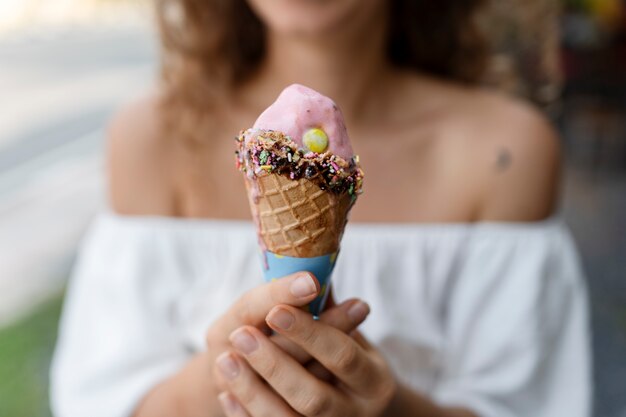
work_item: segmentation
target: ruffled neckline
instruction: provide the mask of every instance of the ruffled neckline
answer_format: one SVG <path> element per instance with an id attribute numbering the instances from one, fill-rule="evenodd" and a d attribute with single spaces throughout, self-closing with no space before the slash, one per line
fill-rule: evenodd
<path id="1" fill-rule="evenodd" d="M 564 222 L 560 214 L 555 214 L 545 219 L 531 222 L 499 221 L 462 222 L 454 223 L 424 223 L 402 222 L 349 222 L 346 229 L 352 232 L 380 232 L 405 233 L 412 234 L 416 232 L 474 232 L 478 231 L 493 232 L 535 232 L 549 230 L 563 226 Z M 248 232 L 254 229 L 252 221 L 236 219 L 189 218 L 153 215 L 127 215 L 116 213 L 110 209 L 100 213 L 97 217 L 108 223 L 115 223 L 121 226 L 127 226 L 133 228 L 169 229 L 186 231 L 191 230 L 239 230 Z"/>

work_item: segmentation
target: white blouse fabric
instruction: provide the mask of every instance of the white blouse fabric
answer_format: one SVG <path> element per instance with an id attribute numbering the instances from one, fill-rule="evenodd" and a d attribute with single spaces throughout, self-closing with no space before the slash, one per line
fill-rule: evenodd
<path id="1" fill-rule="evenodd" d="M 586 290 L 576 251 L 569 233 L 560 220 L 555 218 L 535 223 L 421 224 L 348 224 L 333 279 L 336 300 L 359 296 L 370 304 L 372 313 L 360 329 L 385 355 L 399 380 L 441 404 L 466 406 L 481 417 L 586 417 L 590 415 L 590 360 Z M 156 384 L 180 369 L 194 352 L 203 351 L 206 328 L 244 291 L 263 283 L 253 224 L 241 221 L 193 220 L 153 217 L 128 217 L 105 213 L 97 218 L 85 239 L 69 287 L 52 369 L 52 404 L 56 417 L 129 417 L 142 397 Z"/>

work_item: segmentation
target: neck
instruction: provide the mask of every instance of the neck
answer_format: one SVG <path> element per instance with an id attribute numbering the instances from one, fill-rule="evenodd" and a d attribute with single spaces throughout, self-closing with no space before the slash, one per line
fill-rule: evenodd
<path id="1" fill-rule="evenodd" d="M 364 103 L 370 102 L 366 99 L 377 92 L 375 87 L 379 86 L 388 69 L 385 53 L 386 35 L 386 21 L 379 14 L 369 19 L 361 19 L 355 18 L 328 36 L 287 36 L 270 32 L 267 36 L 267 54 L 251 84 L 257 94 L 252 94 L 265 102 L 260 107 L 264 107 L 285 87 L 293 83 L 303 84 L 316 90 L 336 101 L 347 119 L 356 120 L 365 113 Z"/>

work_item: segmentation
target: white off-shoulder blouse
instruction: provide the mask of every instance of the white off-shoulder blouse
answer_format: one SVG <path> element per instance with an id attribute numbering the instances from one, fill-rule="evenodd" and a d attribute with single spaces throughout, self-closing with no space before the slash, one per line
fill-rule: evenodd
<path id="1" fill-rule="evenodd" d="M 360 329 L 384 353 L 398 379 L 441 404 L 465 406 L 482 417 L 588 417 L 590 413 L 590 360 L 586 289 L 575 248 L 568 231 L 558 218 L 534 223 L 420 224 L 348 224 L 333 279 L 336 300 L 359 296 L 371 305 L 371 314 Z M 244 291 L 263 283 L 255 233 L 251 223 L 242 221 L 196 220 L 155 217 L 132 217 L 103 213 L 96 219 L 84 241 L 69 287 L 51 372 L 53 409 L 56 417 L 129 417 L 141 398 L 157 383 L 178 371 L 194 353 L 203 350 L 206 329 Z"/>

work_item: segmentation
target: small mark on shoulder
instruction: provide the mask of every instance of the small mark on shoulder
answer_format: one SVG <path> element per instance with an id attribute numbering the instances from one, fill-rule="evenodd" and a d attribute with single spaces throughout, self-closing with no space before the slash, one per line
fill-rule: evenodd
<path id="1" fill-rule="evenodd" d="M 499 149 L 496 161 L 496 170 L 499 172 L 503 172 L 509 169 L 513 161 L 512 153 L 506 148 Z"/>

